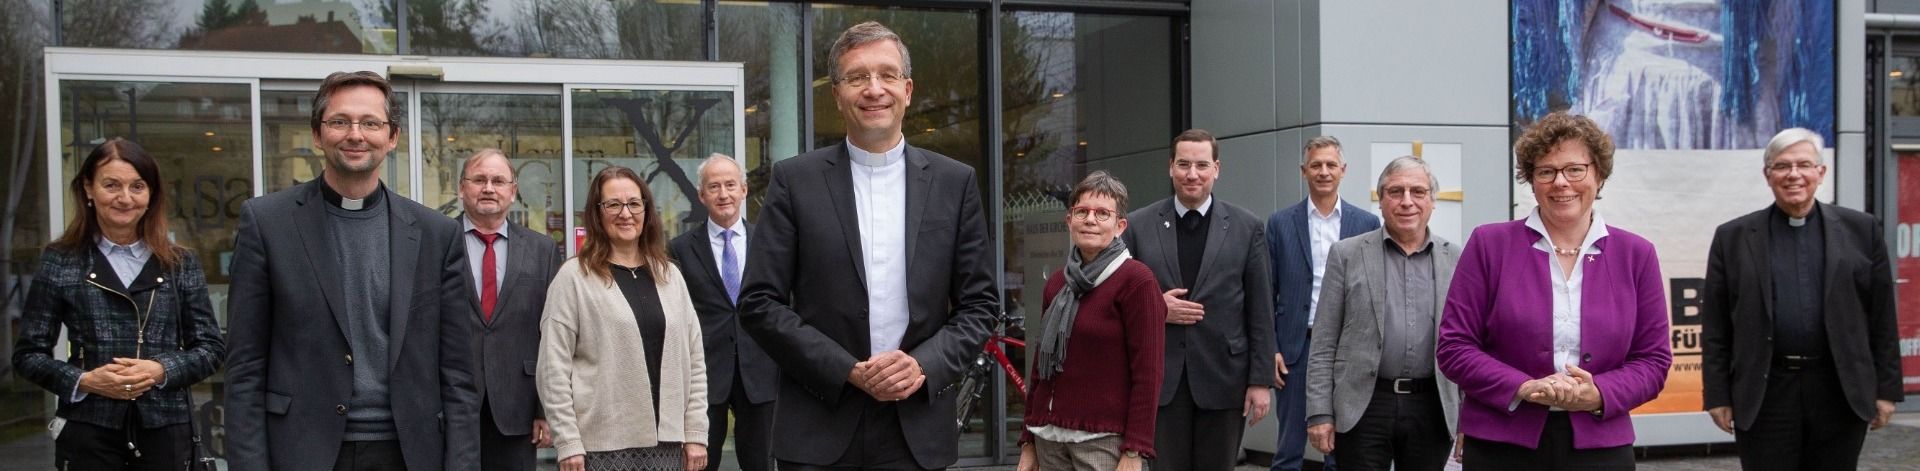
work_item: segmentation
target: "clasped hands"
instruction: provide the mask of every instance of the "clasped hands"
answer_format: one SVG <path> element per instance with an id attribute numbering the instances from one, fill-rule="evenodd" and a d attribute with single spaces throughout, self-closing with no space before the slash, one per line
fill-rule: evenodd
<path id="1" fill-rule="evenodd" d="M 926 376 L 915 358 L 901 350 L 894 350 L 875 355 L 866 360 L 855 364 L 848 377 L 848 382 L 880 401 L 898 401 L 910 396 L 923 386 Z"/>
<path id="2" fill-rule="evenodd" d="M 165 381 L 166 375 L 164 368 L 156 361 L 144 359 L 116 358 L 112 362 L 83 373 L 79 378 L 79 389 L 90 395 L 97 395 L 119 400 L 135 400 L 156 385 Z"/>
<path id="3" fill-rule="evenodd" d="M 1516 399 L 1571 411 L 1592 411 L 1601 409 L 1603 404 L 1600 393 L 1594 382 L 1592 374 L 1570 363 L 1564 373 L 1557 373 L 1524 382 L 1516 394 Z"/>

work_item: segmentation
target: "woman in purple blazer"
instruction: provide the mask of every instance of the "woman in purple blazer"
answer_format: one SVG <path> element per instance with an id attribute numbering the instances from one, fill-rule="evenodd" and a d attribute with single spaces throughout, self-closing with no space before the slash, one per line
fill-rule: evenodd
<path id="1" fill-rule="evenodd" d="M 1463 463 L 1467 469 L 1634 469 L 1633 428 L 1629 411 L 1660 394 L 1671 362 L 1664 284 L 1653 245 L 1642 237 L 1607 225 L 1592 205 L 1612 170 L 1612 140 L 1589 118 L 1554 112 L 1526 131 L 1515 145 L 1519 182 L 1530 183 L 1538 208 L 1524 220 L 1478 226 L 1463 251 L 1448 295 L 1435 354 L 1441 369 L 1463 392 L 1458 428 L 1465 436 Z"/>

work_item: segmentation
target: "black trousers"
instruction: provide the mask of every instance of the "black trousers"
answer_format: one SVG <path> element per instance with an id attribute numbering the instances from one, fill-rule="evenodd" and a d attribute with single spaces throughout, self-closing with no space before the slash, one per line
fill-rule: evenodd
<path id="1" fill-rule="evenodd" d="M 1580 450 L 1573 447 L 1573 434 L 1567 412 L 1550 412 L 1537 447 L 1532 448 L 1467 437 L 1463 452 L 1463 468 L 1468 471 L 1501 470 L 1529 471 L 1536 470 L 1633 470 L 1637 466 L 1631 445 L 1597 449 Z"/>
<path id="2" fill-rule="evenodd" d="M 1416 394 L 1396 394 L 1388 381 L 1385 388 L 1376 386 L 1367 408 L 1355 426 L 1347 432 L 1336 434 L 1333 451 L 1344 471 L 1440 471 L 1444 468 L 1451 452 L 1452 438 L 1449 434 L 1441 402 L 1430 378 Z"/>
<path id="3" fill-rule="evenodd" d="M 182 424 L 150 428 L 139 427 L 135 418 L 127 428 L 112 428 L 68 420 L 55 440 L 55 469 L 68 470 L 114 470 L 177 471 L 185 469 L 191 457 L 191 427 L 187 424 Z M 131 441 L 137 448 L 137 453 L 127 445 Z"/>
<path id="4" fill-rule="evenodd" d="M 1781 365 L 1773 366 L 1769 374 L 1766 393 L 1756 419 L 1744 430 L 1736 430 L 1736 440 L 1743 469 L 1751 470 L 1855 470 L 1869 425 L 1847 405 L 1838 376 L 1831 364 L 1817 362 L 1802 369 L 1789 369 Z"/>
<path id="5" fill-rule="evenodd" d="M 347 441 L 341 443 L 333 468 L 334 471 L 406 471 L 406 466 L 398 440 L 385 440 L 383 441 Z"/>
<path id="6" fill-rule="evenodd" d="M 489 403 L 483 402 L 480 407 L 481 416 L 480 429 L 480 459 L 481 469 L 487 471 L 529 471 L 534 469 L 536 456 L 531 434 L 513 435 L 502 434 L 494 417 Z"/>
<path id="7" fill-rule="evenodd" d="M 884 403 L 860 394 L 856 399 L 864 402 L 859 424 L 847 449 L 838 460 L 829 465 L 804 464 L 780 459 L 778 467 L 783 471 L 931 471 L 920 467 L 909 449 L 896 407 L 893 403 Z"/>
<path id="8" fill-rule="evenodd" d="M 1164 470 L 1229 471 L 1233 469 L 1238 457 L 1245 425 L 1241 409 L 1210 410 L 1198 407 L 1186 381 L 1180 379 L 1175 394 L 1170 403 L 1159 407 L 1156 422 L 1155 445 L 1156 456 L 1151 468 Z"/>
<path id="9" fill-rule="evenodd" d="M 737 373 L 733 379 L 730 395 L 725 402 L 709 405 L 710 429 L 708 443 L 709 469 L 720 470 L 724 459 L 721 452 L 727 440 L 730 409 L 734 423 L 732 427 L 735 438 L 736 455 L 741 471 L 769 471 L 773 469 L 772 463 L 771 440 L 775 409 L 772 401 L 755 405 L 748 400 L 745 386 Z"/>

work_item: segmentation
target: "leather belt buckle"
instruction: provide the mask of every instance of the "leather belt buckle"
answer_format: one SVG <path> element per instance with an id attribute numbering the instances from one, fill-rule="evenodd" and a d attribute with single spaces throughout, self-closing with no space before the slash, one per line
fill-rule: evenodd
<path id="1" fill-rule="evenodd" d="M 1396 394 L 1406 395 L 1416 392 L 1412 387 L 1414 379 L 1406 378 L 1395 378 L 1392 383 L 1392 391 Z"/>
<path id="2" fill-rule="evenodd" d="M 1786 370 L 1793 371 L 1801 370 L 1811 365 L 1811 363 L 1820 357 L 1805 355 L 1782 355 L 1779 362 L 1781 367 Z"/>

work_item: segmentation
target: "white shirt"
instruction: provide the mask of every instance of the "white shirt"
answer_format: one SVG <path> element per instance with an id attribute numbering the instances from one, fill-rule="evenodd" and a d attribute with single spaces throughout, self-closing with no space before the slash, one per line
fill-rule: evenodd
<path id="1" fill-rule="evenodd" d="M 462 227 L 469 266 L 474 280 L 474 292 L 477 297 L 483 292 L 482 265 L 487 244 L 474 232 L 477 227 L 469 216 L 462 216 Z M 506 262 L 508 254 L 508 240 L 510 235 L 506 221 L 502 221 L 497 233 L 499 237 L 492 243 L 495 254 L 494 265 L 495 283 L 496 289 L 503 287 L 506 274 Z"/>
<path id="2" fill-rule="evenodd" d="M 1566 364 L 1577 364 L 1580 357 L 1581 323 L 1581 292 L 1583 281 L 1583 263 L 1601 251 L 1593 245 L 1608 234 L 1604 221 L 1597 209 L 1593 211 L 1590 227 L 1580 248 L 1580 256 L 1575 259 L 1570 276 L 1564 274 L 1558 257 L 1553 255 L 1552 243 L 1536 208 L 1526 221 L 1525 225 L 1543 237 L 1533 245 L 1537 249 L 1547 253 L 1548 266 L 1552 279 L 1553 325 L 1553 343 L 1554 367 L 1557 372 L 1566 373 Z"/>
<path id="3" fill-rule="evenodd" d="M 746 251 L 746 232 L 743 214 L 732 226 L 722 227 L 710 218 L 706 224 L 710 245 L 715 263 L 716 273 L 724 273 L 723 239 L 721 233 L 725 230 L 732 230 L 734 234 L 731 239 L 731 243 L 736 259 L 738 272 L 742 277 L 743 282 Z"/>
<path id="4" fill-rule="evenodd" d="M 1316 317 L 1317 306 L 1330 247 L 1340 240 L 1343 205 L 1341 201 L 1336 201 L 1330 214 L 1322 216 L 1310 200 L 1307 205 L 1312 277 L 1309 308 L 1307 312 L 1307 325 L 1311 327 Z"/>
<path id="5" fill-rule="evenodd" d="M 905 246 L 906 186 L 904 154 L 904 136 L 899 143 L 883 153 L 869 153 L 847 141 L 846 148 L 854 165 L 850 165 L 862 250 L 863 267 L 866 273 L 870 356 L 898 349 L 910 319 L 907 296 L 907 274 Z"/>

